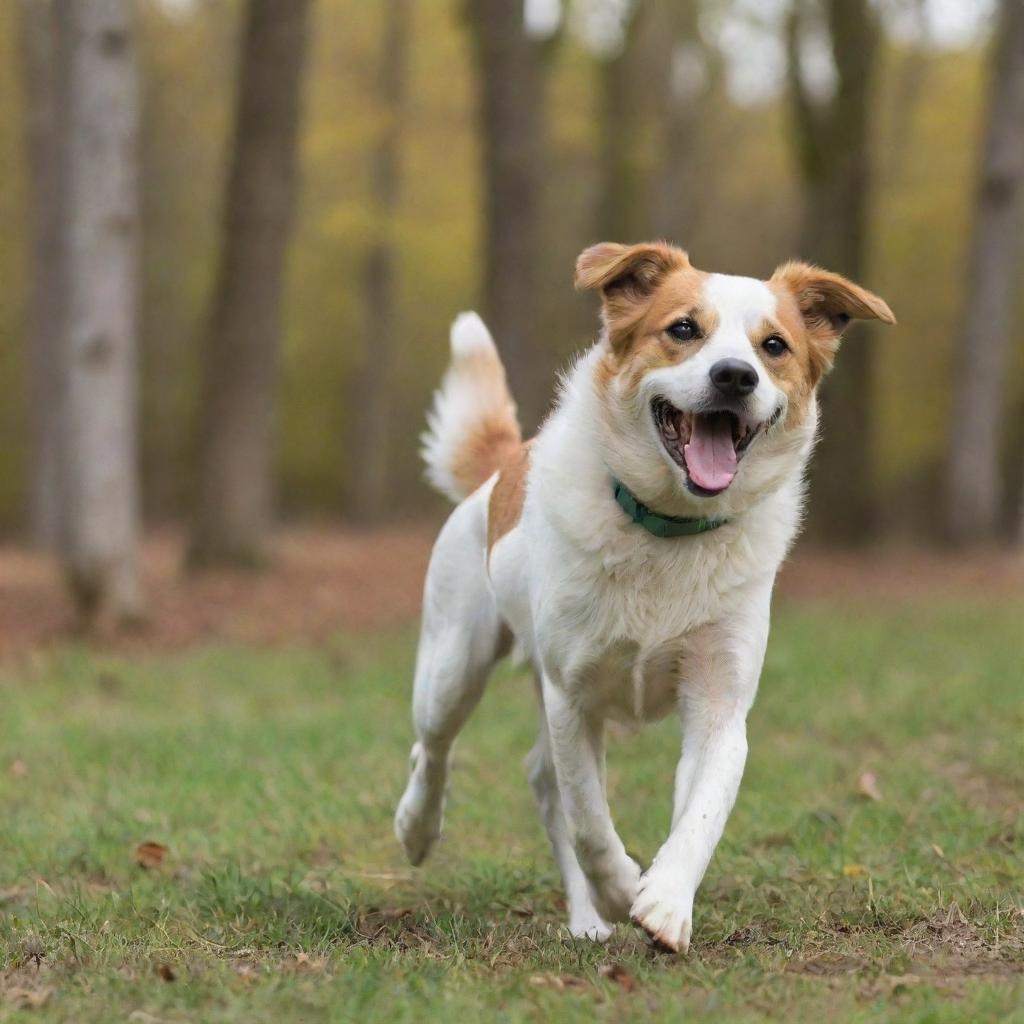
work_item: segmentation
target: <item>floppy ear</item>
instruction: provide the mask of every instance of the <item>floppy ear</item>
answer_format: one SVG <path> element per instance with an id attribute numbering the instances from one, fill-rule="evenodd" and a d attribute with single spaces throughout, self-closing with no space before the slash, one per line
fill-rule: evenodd
<path id="1" fill-rule="evenodd" d="M 818 377 L 830 369 L 844 331 L 852 319 L 877 320 L 887 324 L 895 324 L 896 320 L 887 303 L 878 296 L 840 275 L 803 262 L 793 261 L 780 266 L 770 280 L 788 290 L 795 299 L 807 330 Z"/>
<path id="2" fill-rule="evenodd" d="M 576 262 L 575 285 L 578 290 L 600 290 L 603 304 L 603 318 L 611 333 L 620 336 L 634 326 L 643 314 L 643 302 L 670 271 L 689 267 L 689 262 L 685 252 L 665 242 L 643 243 L 630 246 L 606 242 L 592 246 L 581 253 Z"/>
<path id="3" fill-rule="evenodd" d="M 676 247 L 664 242 L 635 244 L 631 246 L 606 242 L 592 246 L 581 253 L 576 262 L 575 286 L 578 290 L 599 289 L 605 293 L 612 291 L 630 292 L 639 298 L 649 293 L 668 271 L 689 265 L 686 254 Z"/>

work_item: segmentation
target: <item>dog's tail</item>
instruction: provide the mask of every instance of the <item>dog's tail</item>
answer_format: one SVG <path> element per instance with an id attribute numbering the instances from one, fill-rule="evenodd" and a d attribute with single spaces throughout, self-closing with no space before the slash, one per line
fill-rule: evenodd
<path id="1" fill-rule="evenodd" d="M 428 429 L 422 436 L 422 456 L 426 464 L 426 477 L 435 488 L 455 502 L 460 501 L 491 476 L 521 445 L 521 435 L 514 402 L 507 387 L 505 372 L 493 340 L 483 320 L 475 312 L 465 312 L 456 317 L 451 328 L 451 361 L 427 418 Z"/>

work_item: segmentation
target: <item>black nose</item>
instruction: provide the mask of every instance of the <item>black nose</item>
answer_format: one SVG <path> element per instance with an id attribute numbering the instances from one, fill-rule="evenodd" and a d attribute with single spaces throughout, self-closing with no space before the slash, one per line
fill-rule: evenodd
<path id="1" fill-rule="evenodd" d="M 752 365 L 742 360 L 734 358 L 726 358 L 716 362 L 710 369 L 710 378 L 715 387 L 719 392 L 728 397 L 741 397 L 750 394 L 756 387 L 759 381 L 758 373 Z"/>

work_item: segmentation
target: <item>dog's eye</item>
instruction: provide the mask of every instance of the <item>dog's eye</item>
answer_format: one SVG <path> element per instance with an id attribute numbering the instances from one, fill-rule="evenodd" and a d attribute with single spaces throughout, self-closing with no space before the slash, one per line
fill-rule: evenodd
<path id="1" fill-rule="evenodd" d="M 699 330 L 696 324 L 690 318 L 683 318 L 671 324 L 666 330 L 676 341 L 684 342 L 693 340 L 699 336 Z"/>
<path id="2" fill-rule="evenodd" d="M 789 351 L 789 347 L 783 339 L 775 334 L 765 339 L 762 343 L 762 348 L 770 357 L 777 358 Z"/>

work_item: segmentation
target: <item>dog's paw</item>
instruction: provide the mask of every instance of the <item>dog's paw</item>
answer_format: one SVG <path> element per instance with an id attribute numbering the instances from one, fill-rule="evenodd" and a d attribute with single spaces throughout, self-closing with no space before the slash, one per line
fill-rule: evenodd
<path id="1" fill-rule="evenodd" d="M 629 856 L 624 856 L 614 867 L 594 873 L 588 877 L 590 892 L 595 907 L 601 918 L 608 922 L 625 921 L 629 919 L 630 909 L 637 895 L 641 874 L 639 866 Z"/>
<path id="2" fill-rule="evenodd" d="M 571 936 L 576 939 L 586 939 L 601 944 L 606 943 L 613 933 L 615 927 L 603 920 L 597 913 L 592 911 L 589 916 L 579 915 L 578 917 L 570 916 L 568 928 Z"/>
<path id="3" fill-rule="evenodd" d="M 443 785 L 431 785 L 423 769 L 421 745 L 415 744 L 410 757 L 411 772 L 408 784 L 397 808 L 394 823 L 395 835 L 403 847 L 408 859 L 414 866 L 422 863 L 441 834 L 444 802 Z"/>
<path id="4" fill-rule="evenodd" d="M 673 885 L 666 872 L 660 872 L 653 866 L 641 879 L 638 893 L 630 912 L 631 920 L 646 932 L 656 944 L 674 952 L 686 954 L 689 949 L 692 931 L 692 918 L 693 896 L 681 888 L 677 879 Z"/>

